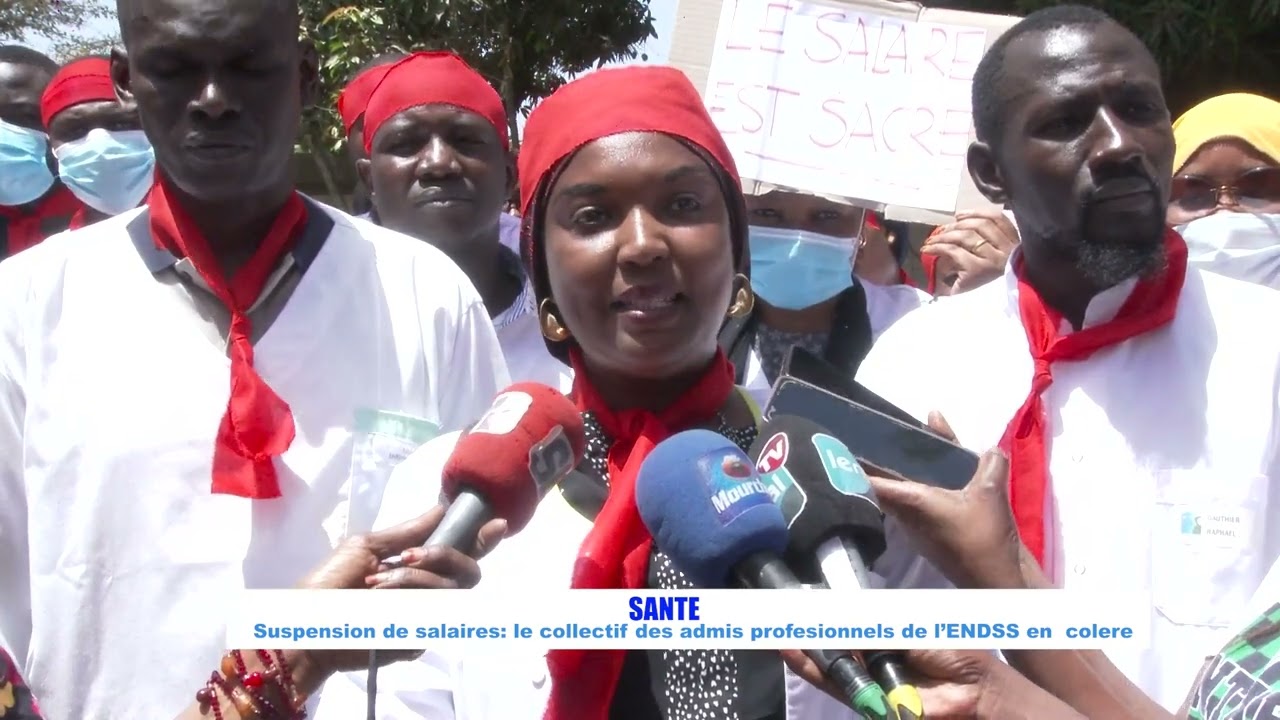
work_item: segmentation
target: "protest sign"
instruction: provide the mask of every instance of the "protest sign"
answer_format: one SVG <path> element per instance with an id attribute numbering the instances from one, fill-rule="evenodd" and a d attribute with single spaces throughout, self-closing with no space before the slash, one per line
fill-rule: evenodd
<path id="1" fill-rule="evenodd" d="M 1017 19 L 976 13 L 928 10 L 915 3 L 880 0 L 681 0 L 670 59 L 704 88 L 704 100 L 729 144 L 747 187 L 784 187 L 886 208 L 890 217 L 939 223 L 956 210 L 987 205 L 970 182 L 964 156 L 972 136 L 970 89 L 974 70 L 990 43 Z"/>

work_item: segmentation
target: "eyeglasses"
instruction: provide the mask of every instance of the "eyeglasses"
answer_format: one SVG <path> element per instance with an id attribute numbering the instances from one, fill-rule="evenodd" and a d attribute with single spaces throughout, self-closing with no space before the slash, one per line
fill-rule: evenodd
<path id="1" fill-rule="evenodd" d="M 1171 205 L 1184 213 L 1204 215 L 1209 213 L 1219 206 L 1236 207 L 1250 211 L 1263 211 L 1280 202 L 1280 167 L 1269 166 L 1251 170 L 1241 174 L 1231 184 L 1218 186 L 1210 178 L 1194 175 L 1177 176 L 1173 180 L 1171 191 Z"/>

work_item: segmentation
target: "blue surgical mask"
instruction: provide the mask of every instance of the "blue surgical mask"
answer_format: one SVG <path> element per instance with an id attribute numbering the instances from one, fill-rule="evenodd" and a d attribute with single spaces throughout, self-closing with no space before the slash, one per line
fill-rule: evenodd
<path id="1" fill-rule="evenodd" d="M 750 231 L 751 282 L 754 292 L 769 305 L 782 309 L 797 310 L 816 305 L 837 295 L 853 285 L 852 263 L 857 239 L 839 238 L 799 230 L 752 226 Z"/>
<path id="2" fill-rule="evenodd" d="M 151 145 L 142 131 L 110 131 L 96 127 L 82 138 L 62 144 L 54 152 L 62 181 L 80 200 L 96 210 L 110 216 L 114 216 L 137 207 L 153 185 L 155 160 Z"/>
<path id="3" fill-rule="evenodd" d="M 43 133 L 0 121 L 0 206 L 14 207 L 28 204 L 44 196 L 54 184 L 55 178 L 48 165 L 48 137 Z"/>

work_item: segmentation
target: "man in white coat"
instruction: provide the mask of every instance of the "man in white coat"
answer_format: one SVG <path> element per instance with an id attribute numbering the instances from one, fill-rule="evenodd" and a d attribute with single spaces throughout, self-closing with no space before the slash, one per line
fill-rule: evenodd
<path id="1" fill-rule="evenodd" d="M 1067 589 L 1140 591 L 1152 594 L 1150 648 L 1112 654 L 1113 661 L 1140 688 L 1171 711 L 1177 709 L 1204 658 L 1218 651 L 1280 551 L 1279 335 L 1254 319 L 1280 314 L 1280 297 L 1273 291 L 1187 268 L 1186 243 L 1164 223 L 1175 146 L 1157 64 L 1135 35 L 1095 10 L 1061 5 L 1030 15 L 995 42 L 975 74 L 973 94 L 977 141 L 969 151 L 969 169 L 978 187 L 993 203 L 1010 203 L 1022 238 L 1002 279 L 911 313 L 882 336 L 857 376 L 869 389 L 921 419 L 938 410 L 964 445 L 980 452 L 998 444 L 1010 455 L 1012 503 L 1021 536 L 1055 583 Z"/>
<path id="2" fill-rule="evenodd" d="M 135 101 L 158 163 L 158 183 L 144 208 L 53 239 L 0 265 L 0 643 L 16 658 L 48 717 L 105 720 L 172 717 L 188 705 L 225 650 L 223 608 L 240 589 L 291 587 L 345 536 L 370 529 L 391 468 L 426 441 L 469 424 L 509 380 L 488 314 L 466 276 L 437 249 L 315 203 L 296 192 L 290 162 L 302 108 L 313 92 L 317 66 L 314 50 L 299 41 L 297 0 L 120 0 L 119 15 L 126 52 L 114 55 L 112 74 L 121 95 Z"/>

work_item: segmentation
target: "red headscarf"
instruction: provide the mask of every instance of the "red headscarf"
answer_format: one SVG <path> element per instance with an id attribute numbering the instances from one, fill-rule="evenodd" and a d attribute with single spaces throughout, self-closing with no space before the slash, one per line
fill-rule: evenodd
<path id="1" fill-rule="evenodd" d="M 737 184 L 737 174 L 733 159 L 694 87 L 679 70 L 657 67 L 631 67 L 596 71 L 560 88 L 537 107 L 527 121 L 519 162 L 522 210 L 527 222 L 542 222 L 531 213 L 533 203 L 563 161 L 588 142 L 626 132 L 656 132 L 678 137 L 702 150 Z M 733 366 L 720 351 L 706 372 L 674 405 L 658 413 L 641 410 L 616 411 L 605 404 L 590 383 L 580 352 L 573 348 L 569 358 L 575 370 L 573 397 L 580 410 L 594 413 L 613 443 L 608 453 L 609 496 L 579 552 L 572 580 L 572 588 L 645 588 L 652 541 L 636 508 L 634 489 L 639 466 L 655 445 L 675 433 L 714 419 L 733 390 Z M 551 699 L 545 716 L 549 720 L 606 720 L 625 657 L 625 651 L 556 651 L 547 655 L 552 678 Z M 526 233 L 526 260 L 542 265 L 541 234 L 536 227 Z"/>
<path id="2" fill-rule="evenodd" d="M 371 95 L 390 69 L 393 63 L 387 63 L 366 70 L 359 74 L 343 89 L 336 101 L 336 108 L 342 120 L 345 134 L 349 137 L 354 126 L 365 114 Z"/>
<path id="3" fill-rule="evenodd" d="M 80 104 L 91 102 L 114 102 L 118 100 L 110 75 L 110 64 L 108 60 L 99 58 L 85 58 L 71 63 L 61 68 L 55 75 L 43 93 L 40 106 L 43 124 L 47 130 L 55 116 L 65 110 Z"/>
<path id="4" fill-rule="evenodd" d="M 306 206 L 296 192 L 290 196 L 250 260 L 231 277 L 226 277 L 206 238 L 178 202 L 163 176 L 159 176 L 146 201 L 150 211 L 150 228 L 155 244 L 178 257 L 188 258 L 212 292 L 230 312 L 230 397 L 215 439 L 211 491 L 217 494 L 228 494 L 255 499 L 269 499 L 281 496 L 274 459 L 290 447 L 296 432 L 291 409 L 255 370 L 251 323 L 246 313 L 262 292 L 271 273 L 294 244 L 305 226 Z"/>
<path id="5" fill-rule="evenodd" d="M 505 148 L 509 147 L 506 112 L 502 99 L 489 82 L 457 55 L 449 52 L 417 52 L 390 66 L 371 94 L 365 113 L 364 140 L 366 153 L 371 151 L 373 139 L 380 127 L 394 116 L 408 109 L 425 105 L 444 104 L 472 112 L 484 118 L 495 128 Z"/>

